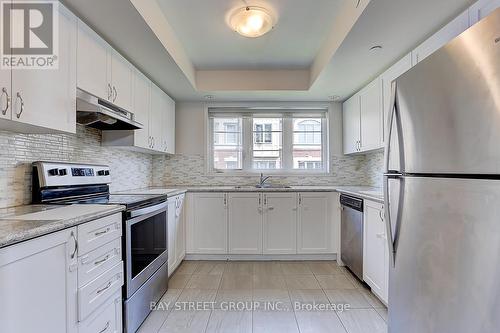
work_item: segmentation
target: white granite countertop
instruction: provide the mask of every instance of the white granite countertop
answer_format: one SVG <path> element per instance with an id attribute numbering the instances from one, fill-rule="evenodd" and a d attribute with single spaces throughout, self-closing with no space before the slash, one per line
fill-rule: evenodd
<path id="1" fill-rule="evenodd" d="M 66 206 L 54 205 L 29 205 L 0 209 L 0 248 L 11 245 L 37 237 L 75 226 L 89 221 L 120 212 L 126 208 L 124 206 L 116 205 L 100 205 L 96 204 L 86 205 L 70 205 Z"/>
<path id="2" fill-rule="evenodd" d="M 381 188 L 366 186 L 297 186 L 283 187 L 257 188 L 253 186 L 192 186 L 178 185 L 180 186 L 173 186 L 170 188 L 158 188 L 154 187 L 134 190 L 124 191 L 121 193 L 136 194 L 166 194 L 169 196 L 173 196 L 187 192 L 336 192 L 348 194 L 382 203 L 384 200 Z"/>

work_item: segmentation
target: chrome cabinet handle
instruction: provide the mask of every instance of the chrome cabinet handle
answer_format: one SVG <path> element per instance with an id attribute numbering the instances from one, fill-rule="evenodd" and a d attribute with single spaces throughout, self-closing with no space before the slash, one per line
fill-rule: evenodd
<path id="1" fill-rule="evenodd" d="M 103 292 L 111 287 L 112 283 L 110 280 L 107 285 L 101 289 L 97 290 L 96 293 L 97 294 L 99 294 Z"/>
<path id="2" fill-rule="evenodd" d="M 105 234 L 110 231 L 110 228 L 105 228 L 107 229 L 99 232 L 94 233 L 95 236 L 99 236 Z"/>
<path id="3" fill-rule="evenodd" d="M 268 210 L 272 210 L 270 211 L 274 210 L 274 207 L 270 206 L 272 207 L 268 207 Z"/>
<path id="4" fill-rule="evenodd" d="M 110 321 L 107 321 L 106 326 L 100 331 L 99 332 L 99 333 L 103 333 L 104 332 L 108 330 L 106 329 L 108 329 L 110 325 Z"/>
<path id="5" fill-rule="evenodd" d="M 70 257 L 72 258 L 70 259 L 74 259 L 78 250 L 78 242 L 75 236 L 74 232 L 70 232 L 72 233 L 70 234 L 74 241 L 75 245 L 74 251 L 73 252 Z"/>
<path id="6" fill-rule="evenodd" d="M 113 102 L 115 102 L 118 94 L 117 95 L 117 90 L 115 86 L 113 86 L 113 90 L 114 94 Z"/>
<path id="7" fill-rule="evenodd" d="M 20 99 L 21 103 L 21 108 L 19 113 L 16 113 L 16 117 L 19 119 L 24 110 L 24 101 L 22 97 L 20 92 L 17 92 L 17 98 Z"/>
<path id="8" fill-rule="evenodd" d="M 113 93 L 112 88 L 110 83 L 108 83 L 108 100 L 112 100 Z"/>
<path id="9" fill-rule="evenodd" d="M 7 111 L 9 107 L 10 101 L 10 97 L 6 88 L 2 88 L 2 93 L 0 97 L 1 100 L 1 96 L 5 95 L 6 97 L 6 105 L 5 109 L 2 110 L 2 114 L 5 115 L 6 115 Z"/>
<path id="10" fill-rule="evenodd" d="M 94 262 L 94 265 L 98 265 L 108 260 L 109 258 L 109 254 L 107 255 L 102 259 Z"/>

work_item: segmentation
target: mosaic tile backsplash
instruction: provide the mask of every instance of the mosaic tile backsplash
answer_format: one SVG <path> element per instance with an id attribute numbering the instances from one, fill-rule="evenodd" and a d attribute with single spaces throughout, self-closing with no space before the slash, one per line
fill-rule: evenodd
<path id="1" fill-rule="evenodd" d="M 151 155 L 142 153 L 134 152 L 118 148 L 101 146 L 101 132 L 96 130 L 78 125 L 76 135 L 66 134 L 22 134 L 0 131 L 0 208 L 29 204 L 31 200 L 31 162 L 41 160 L 94 163 L 110 165 L 112 176 L 111 190 L 116 191 L 144 187 L 152 185 L 153 165 L 153 159 Z"/>
<path id="2" fill-rule="evenodd" d="M 291 185 L 361 185 L 382 187 L 383 151 L 376 151 L 366 155 L 352 156 L 332 156 L 330 160 L 330 167 L 331 171 L 329 175 L 307 176 L 273 176 L 270 182 Z M 243 186 L 248 185 L 255 185 L 259 181 L 259 176 L 234 176 L 206 175 L 205 159 L 203 155 L 183 155 L 180 154 L 171 156 L 160 156 L 154 157 L 153 164 L 153 186 L 191 185 L 210 186 L 239 185 Z"/>

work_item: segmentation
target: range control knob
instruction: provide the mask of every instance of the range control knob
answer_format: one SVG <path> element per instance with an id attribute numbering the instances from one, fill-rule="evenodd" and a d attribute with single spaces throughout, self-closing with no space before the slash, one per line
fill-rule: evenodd
<path id="1" fill-rule="evenodd" d="M 105 173 L 106 176 L 109 176 L 110 175 L 110 171 L 108 170 L 106 170 Z"/>
<path id="2" fill-rule="evenodd" d="M 97 175 L 100 176 L 104 176 L 105 175 L 105 171 L 103 170 L 99 170 L 98 172 L 97 170 Z"/>
<path id="3" fill-rule="evenodd" d="M 48 174 L 51 176 L 56 176 L 60 173 L 58 173 L 58 169 L 56 168 L 54 169 L 50 169 L 48 170 Z"/>
<path id="4" fill-rule="evenodd" d="M 65 169 L 60 169 L 58 170 L 59 176 L 66 176 L 67 174 L 67 170 Z"/>

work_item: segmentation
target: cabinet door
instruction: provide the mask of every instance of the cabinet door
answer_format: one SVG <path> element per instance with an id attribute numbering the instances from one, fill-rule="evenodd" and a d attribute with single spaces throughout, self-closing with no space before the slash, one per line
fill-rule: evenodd
<path id="1" fill-rule="evenodd" d="M 111 98 L 112 89 L 111 88 L 111 67 L 109 54 L 110 48 L 108 44 L 83 22 L 79 19 L 78 23 L 77 62 L 77 87 L 107 101 Z"/>
<path id="2" fill-rule="evenodd" d="M 297 241 L 296 237 L 297 233 L 297 194 L 287 192 L 285 193 L 276 193 L 264 194 L 264 211 L 263 234 L 264 239 L 263 250 L 263 254 L 296 254 L 297 250 Z"/>
<path id="3" fill-rule="evenodd" d="M 175 154 L 175 101 L 171 99 L 168 95 L 164 95 L 166 96 L 166 104 L 165 117 L 164 128 L 165 148 L 165 152 L 169 154 Z"/>
<path id="4" fill-rule="evenodd" d="M 236 193 L 228 195 L 229 209 L 229 254 L 262 254 L 262 195 L 259 193 Z"/>
<path id="5" fill-rule="evenodd" d="M 76 133 L 76 71 L 77 65 L 76 61 L 77 35 L 77 18 L 60 3 L 59 8 L 59 46 L 58 69 L 44 69 L 22 70 L 13 71 L 12 80 L 12 103 L 12 119 L 19 122 L 48 129 L 48 132 L 57 131 Z"/>
<path id="6" fill-rule="evenodd" d="M 162 143 L 164 130 L 164 126 L 163 122 L 165 118 L 164 113 L 165 113 L 166 105 L 163 91 L 154 84 L 152 84 L 151 93 L 150 133 L 152 142 L 152 149 L 158 151 L 164 151 L 164 147 Z"/>
<path id="7" fill-rule="evenodd" d="M 360 121 L 361 135 L 360 139 L 361 143 L 360 148 L 361 151 L 367 151 L 380 148 L 382 147 L 382 128 L 381 126 L 383 113 L 382 104 L 382 91 L 380 78 L 377 78 L 360 92 Z"/>
<path id="8" fill-rule="evenodd" d="M 151 83 L 149 79 L 141 73 L 135 70 L 134 89 L 134 110 L 135 120 L 143 125 L 142 129 L 134 131 L 134 145 L 142 148 L 149 149 L 150 139 L 149 127 L 150 111 L 150 101 Z"/>
<path id="9" fill-rule="evenodd" d="M 479 0 L 469 8 L 469 25 L 471 26 L 487 16 L 495 10 L 500 7 L 500 0 Z"/>
<path id="10" fill-rule="evenodd" d="M 227 198 L 225 193 L 196 193 L 192 195 L 192 200 L 189 204 L 189 212 L 187 228 L 187 235 L 189 252 L 203 254 L 227 254 Z"/>
<path id="11" fill-rule="evenodd" d="M 384 221 L 383 218 L 383 205 L 375 202 L 365 201 L 364 216 L 364 232 L 363 279 L 371 287 L 373 292 L 387 303 L 388 253 Z"/>
<path id="12" fill-rule="evenodd" d="M 0 119 L 11 119 L 11 109 L 12 111 L 11 105 L 10 98 L 12 94 L 11 84 L 11 80 L 12 70 L 8 69 L 0 68 Z M 9 50 L 3 50 L 5 56 L 9 56 Z"/>
<path id="13" fill-rule="evenodd" d="M 76 228 L 70 228 L 59 232 L 0 249 L 0 320 L 2 332 L 30 333 L 35 332 L 77 332 L 77 281 Z"/>
<path id="14" fill-rule="evenodd" d="M 186 251 L 185 242 L 185 216 L 183 208 L 185 195 L 184 194 L 177 196 L 176 220 L 176 245 L 177 265 L 179 265 L 184 259 Z"/>
<path id="15" fill-rule="evenodd" d="M 112 100 L 114 104 L 128 111 L 133 112 L 134 97 L 133 90 L 133 67 L 124 57 L 114 50 L 112 50 L 112 58 L 111 65 L 113 96 Z"/>
<path id="16" fill-rule="evenodd" d="M 332 253 L 334 252 L 333 248 L 332 229 L 330 215 L 330 197 L 328 193 L 317 193 L 310 192 L 306 193 L 299 193 L 299 213 L 297 237 L 298 242 L 297 247 L 297 253 L 302 254 L 313 253 L 317 254 Z"/>
<path id="17" fill-rule="evenodd" d="M 391 94 L 392 84 L 397 78 L 407 71 L 411 69 L 412 65 L 412 60 L 411 53 L 409 53 L 386 71 L 381 75 L 382 86 L 383 96 L 382 105 L 383 109 L 382 120 L 382 137 L 385 142 L 385 136 L 387 131 L 386 126 L 388 119 L 389 112 L 391 108 L 390 102 L 391 98 Z M 397 139 L 392 142 L 396 143 Z M 394 151 L 397 151 L 397 146 Z M 393 133 L 397 133 L 394 130 Z"/>
<path id="18" fill-rule="evenodd" d="M 177 262 L 176 247 L 177 226 L 176 225 L 177 220 L 176 217 L 176 199 L 177 198 L 173 197 L 168 199 L 168 242 L 168 273 L 169 277 L 172 274 L 176 267 Z"/>
<path id="19" fill-rule="evenodd" d="M 343 104 L 343 140 L 344 154 L 349 154 L 358 152 L 360 136 L 360 99 L 358 93 L 348 100 Z"/>
<path id="20" fill-rule="evenodd" d="M 469 21 L 468 12 L 467 10 L 460 15 L 441 29 L 415 49 L 412 53 L 413 61 L 413 66 L 420 62 L 463 32 L 469 28 Z"/>

